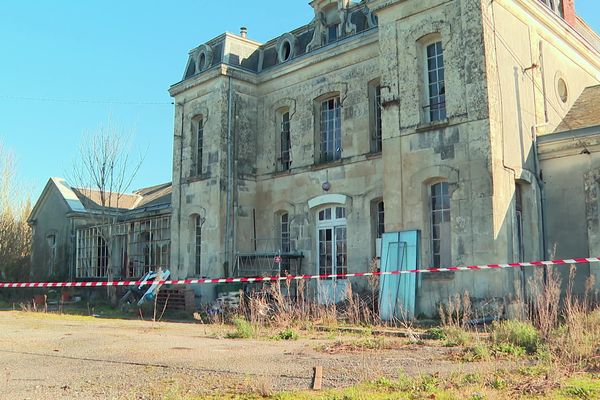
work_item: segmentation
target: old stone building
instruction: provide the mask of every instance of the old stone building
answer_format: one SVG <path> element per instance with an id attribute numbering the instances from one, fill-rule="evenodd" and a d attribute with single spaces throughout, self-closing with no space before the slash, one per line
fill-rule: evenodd
<path id="1" fill-rule="evenodd" d="M 169 266 L 175 278 L 359 272 L 370 269 L 372 259 L 379 256 L 381 269 L 407 269 L 538 260 L 553 257 L 600 256 L 600 229 L 598 213 L 599 129 L 600 38 L 576 15 L 573 0 L 315 0 L 310 3 L 315 15 L 312 21 L 264 44 L 251 40 L 243 27 L 239 35 L 225 33 L 190 51 L 182 80 L 169 88 L 175 103 L 172 196 L 169 184 L 131 194 L 132 203 L 120 210 L 110 263 L 121 277 L 137 276 L 149 269 Z M 89 218 L 98 208 L 61 180 L 51 180 L 34 210 L 34 268 L 45 269 L 59 236 L 67 248 L 59 250 L 73 278 L 109 279 L 102 256 L 106 244 L 94 234 L 97 224 Z M 412 275 L 381 282 L 381 302 L 397 303 L 410 314 L 435 314 L 437 305 L 457 293 L 469 292 L 476 306 L 526 295 L 531 268 L 516 268 L 490 271 Z M 309 284 L 308 294 L 321 302 L 340 301 L 348 284 L 360 292 L 367 280 L 323 279 Z M 594 275 L 600 289 L 599 265 L 581 265 L 577 270 L 575 291 L 582 292 L 587 278 Z M 199 301 L 214 301 L 215 285 L 194 286 Z"/>
<path id="2" fill-rule="evenodd" d="M 549 246 L 544 240 L 540 169 L 535 150 L 537 138 L 554 131 L 584 88 L 600 82 L 599 38 L 575 13 L 573 1 L 389 0 L 358 1 L 340 0 L 313 0 L 314 21 L 263 44 L 251 40 L 243 28 L 239 35 L 225 33 L 190 51 L 183 79 L 169 89 L 175 100 L 172 247 L 171 266 L 177 277 L 239 275 L 247 264 L 268 266 L 272 254 L 283 253 L 286 267 L 299 269 L 304 273 L 332 273 L 367 270 L 383 232 L 419 231 L 418 265 L 428 267 L 539 259 L 548 256 Z M 413 286 L 417 312 L 432 313 L 438 303 L 453 293 L 468 290 L 475 299 L 507 297 L 522 288 L 529 271 L 517 270 L 480 273 L 447 273 L 422 276 Z M 325 287 L 346 285 L 340 280 L 321 282 Z M 204 287 L 203 294 L 211 299 L 211 287 Z"/>

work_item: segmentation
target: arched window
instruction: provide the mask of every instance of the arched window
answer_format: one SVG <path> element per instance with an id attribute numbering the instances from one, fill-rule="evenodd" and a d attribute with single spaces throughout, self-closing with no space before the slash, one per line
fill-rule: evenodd
<path id="1" fill-rule="evenodd" d="M 318 212 L 317 230 L 318 244 L 318 270 L 320 275 L 337 274 L 343 274 L 347 273 L 347 239 L 346 216 L 346 208 L 337 206 L 323 209 Z"/>
<path id="2" fill-rule="evenodd" d="M 449 187 L 447 182 L 441 182 L 431 185 L 430 190 L 431 233 L 431 245 L 432 261 L 433 267 L 449 267 L 451 263 L 451 226 L 450 203 Z"/>

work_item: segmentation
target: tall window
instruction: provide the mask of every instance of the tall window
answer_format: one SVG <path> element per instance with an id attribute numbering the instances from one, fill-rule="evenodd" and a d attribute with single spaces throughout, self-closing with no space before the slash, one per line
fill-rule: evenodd
<path id="1" fill-rule="evenodd" d="M 197 120 L 196 140 L 195 147 L 195 162 L 194 175 L 198 176 L 202 176 L 203 156 L 203 140 L 204 132 L 203 134 L 204 126 L 204 122 L 203 117 Z"/>
<path id="2" fill-rule="evenodd" d="M 442 182 L 434 184 L 430 187 L 431 193 L 430 192 L 431 226 L 431 247 L 433 267 L 448 267 L 451 263 L 451 232 L 450 199 L 447 182 Z"/>
<path id="3" fill-rule="evenodd" d="M 280 217 L 281 251 L 283 253 L 289 253 L 291 248 L 290 243 L 289 217 L 289 213 L 283 213 Z"/>
<path id="4" fill-rule="evenodd" d="M 370 112 L 371 115 L 370 120 L 370 129 L 371 133 L 370 148 L 373 153 L 381 152 L 382 148 L 382 115 L 381 92 L 381 87 L 379 83 L 373 85 L 369 84 Z"/>
<path id="5" fill-rule="evenodd" d="M 279 166 L 281 171 L 285 171 L 289 170 L 291 163 L 291 159 L 290 155 L 291 149 L 290 124 L 290 114 L 286 110 L 281 116 L 280 143 L 280 147 Z"/>
<path id="6" fill-rule="evenodd" d="M 318 230 L 318 251 L 319 275 L 334 274 L 343 274 L 347 273 L 347 252 L 346 209 L 343 207 L 332 207 L 319 211 L 317 228 Z"/>
<path id="7" fill-rule="evenodd" d="M 167 269 L 169 265 L 170 249 L 170 217 L 161 217 L 163 216 L 143 220 L 135 221 L 132 228 L 130 245 L 131 251 L 128 262 L 127 276 L 132 277 L 140 277 L 150 271 L 155 271 L 160 268 Z"/>
<path id="8" fill-rule="evenodd" d="M 441 40 L 431 44 L 426 47 L 426 62 L 428 94 L 428 103 L 425 107 L 428 111 L 429 121 L 439 121 L 446 118 L 445 80 L 444 71 L 444 61 L 442 44 Z"/>
<path id="9" fill-rule="evenodd" d="M 48 258 L 48 273 L 50 276 L 54 272 L 54 268 L 56 260 L 56 236 L 55 234 L 51 234 L 46 237 L 46 238 L 48 246 L 49 257 Z"/>
<path id="10" fill-rule="evenodd" d="M 321 104 L 320 122 L 321 144 L 320 161 L 325 162 L 337 160 L 341 159 L 342 150 L 341 139 L 341 116 L 340 97 L 335 97 L 324 101 Z"/>
<path id="11" fill-rule="evenodd" d="M 519 263 L 520 262 L 524 261 L 524 248 L 523 225 L 523 213 L 522 192 L 520 184 L 515 184 L 515 212 L 516 232 L 518 259 Z"/>
<path id="12" fill-rule="evenodd" d="M 202 242 L 202 228 L 203 220 L 201 216 L 197 215 L 195 219 L 195 263 L 194 261 L 195 269 L 195 274 L 200 277 L 202 272 L 201 266 Z"/>
<path id="13" fill-rule="evenodd" d="M 76 278 L 103 278 L 108 277 L 108 248 L 106 243 L 101 234 L 101 228 L 96 227 L 77 229 L 76 238 Z"/>
<path id="14" fill-rule="evenodd" d="M 376 234 L 377 234 L 376 238 L 382 238 L 384 231 L 385 233 L 384 214 L 384 202 L 380 200 L 377 204 L 377 230 Z"/>

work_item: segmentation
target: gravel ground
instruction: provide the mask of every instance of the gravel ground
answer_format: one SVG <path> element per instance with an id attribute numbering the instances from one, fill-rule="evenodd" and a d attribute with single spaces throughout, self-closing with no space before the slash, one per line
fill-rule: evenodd
<path id="1" fill-rule="evenodd" d="M 0 399 L 150 399 L 175 398 L 186 395 L 205 395 L 254 391 L 259 392 L 308 389 L 311 383 L 314 365 L 322 365 L 324 369 L 323 387 L 343 387 L 383 376 L 396 377 L 401 370 L 409 374 L 478 370 L 488 367 L 482 364 L 455 364 L 449 361 L 451 349 L 408 344 L 404 339 L 396 339 L 398 348 L 391 350 L 328 354 L 315 350 L 337 339 L 316 332 L 314 337 L 291 341 L 222 339 L 227 327 L 192 324 L 162 323 L 14 312 L 0 312 Z"/>

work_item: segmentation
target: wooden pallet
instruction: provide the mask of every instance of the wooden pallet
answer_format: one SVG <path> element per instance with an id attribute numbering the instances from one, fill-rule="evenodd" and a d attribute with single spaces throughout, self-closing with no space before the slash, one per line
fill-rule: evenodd
<path id="1" fill-rule="evenodd" d="M 161 289 L 158 294 L 157 299 L 157 308 L 162 309 L 166 302 L 166 310 L 177 310 L 189 312 L 193 312 L 195 308 L 195 295 L 192 289 L 180 289 Z"/>

